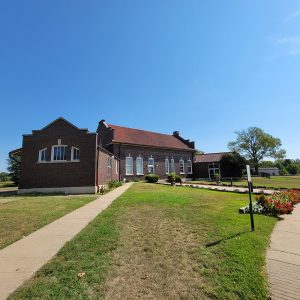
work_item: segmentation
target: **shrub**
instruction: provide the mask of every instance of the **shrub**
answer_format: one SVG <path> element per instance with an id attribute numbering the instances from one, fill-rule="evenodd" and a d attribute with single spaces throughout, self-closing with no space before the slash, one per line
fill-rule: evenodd
<path id="1" fill-rule="evenodd" d="M 181 176 L 178 175 L 174 172 L 173 172 L 169 174 L 168 177 L 168 181 L 172 183 L 176 182 L 177 183 L 182 183 L 182 179 Z"/>
<path id="2" fill-rule="evenodd" d="M 176 179 L 176 175 L 175 172 L 173 172 L 168 175 L 168 180 L 170 183 L 174 183 Z"/>
<path id="3" fill-rule="evenodd" d="M 221 177 L 219 173 L 216 173 L 214 177 L 215 180 L 218 185 L 220 182 Z"/>
<path id="4" fill-rule="evenodd" d="M 155 174 L 150 174 L 146 176 L 145 175 L 145 180 L 149 183 L 155 183 L 159 180 L 159 176 Z"/>
<path id="5" fill-rule="evenodd" d="M 111 189 L 121 186 L 122 186 L 122 182 L 115 180 L 111 180 L 113 181 L 108 181 L 108 188 Z"/>

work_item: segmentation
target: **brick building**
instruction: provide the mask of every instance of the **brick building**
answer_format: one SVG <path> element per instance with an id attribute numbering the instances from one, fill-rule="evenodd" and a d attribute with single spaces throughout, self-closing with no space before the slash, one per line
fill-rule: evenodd
<path id="1" fill-rule="evenodd" d="M 59 118 L 40 130 L 33 130 L 31 134 L 23 135 L 23 141 L 22 148 L 10 152 L 10 157 L 16 154 L 21 155 L 21 168 L 19 188 L 19 193 L 41 192 L 94 193 L 98 192 L 101 185 L 106 184 L 108 180 L 119 180 L 119 174 L 118 169 L 119 161 L 113 154 L 99 146 L 97 142 L 97 133 L 92 133 L 85 129 L 80 129 L 69 122 L 62 118 Z"/>
<path id="2" fill-rule="evenodd" d="M 90 132 L 86 129 L 80 129 L 63 118 L 59 118 L 40 130 L 33 130 L 32 134 L 24 135 L 22 148 L 9 152 L 11 157 L 17 154 L 21 156 L 21 170 L 19 188 L 19 193 L 42 192 L 95 193 L 99 191 L 101 185 L 105 185 L 109 180 L 125 180 L 144 179 L 145 175 L 154 173 L 165 179 L 170 172 L 175 172 L 183 177 L 193 177 L 193 157 L 195 150 L 194 142 L 183 139 L 177 131 L 170 135 L 157 133 L 107 124 L 104 120 L 99 122 L 97 132 Z"/>
<path id="3" fill-rule="evenodd" d="M 226 153 L 223 152 L 219 153 L 214 153 L 200 154 L 196 154 L 194 157 L 194 178 L 199 179 L 213 179 L 215 175 L 216 174 L 220 174 L 220 161 L 222 157 L 222 156 Z"/>
<path id="4" fill-rule="evenodd" d="M 192 178 L 193 174 L 193 156 L 195 152 L 195 143 L 182 138 L 177 131 L 170 135 L 130 128 L 107 124 L 104 119 L 99 122 L 97 131 L 98 135 L 98 143 L 113 154 L 120 159 L 120 178 L 130 180 L 139 179 L 143 179 L 146 174 L 153 173 L 159 175 L 161 179 L 166 179 L 169 173 L 174 172 L 185 178 Z"/>

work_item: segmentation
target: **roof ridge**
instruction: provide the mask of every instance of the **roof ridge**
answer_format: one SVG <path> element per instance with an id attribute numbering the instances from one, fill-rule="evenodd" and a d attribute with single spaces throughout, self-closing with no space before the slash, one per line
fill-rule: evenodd
<path id="1" fill-rule="evenodd" d="M 205 155 L 218 154 L 231 153 L 233 152 L 227 151 L 225 152 L 215 152 L 205 153 L 201 153 L 197 154 L 197 153 L 194 155 Z"/>
<path id="2" fill-rule="evenodd" d="M 156 134 L 171 136 L 175 138 L 173 134 L 169 134 L 156 132 L 154 131 L 146 130 L 135 128 L 123 126 L 118 125 L 108 124 L 109 127 L 116 126 L 114 127 L 119 127 L 127 129 L 137 130 L 139 131 L 148 132 Z"/>

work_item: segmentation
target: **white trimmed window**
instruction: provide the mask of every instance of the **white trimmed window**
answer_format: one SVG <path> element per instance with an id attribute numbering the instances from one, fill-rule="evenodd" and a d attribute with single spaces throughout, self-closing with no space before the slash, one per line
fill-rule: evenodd
<path id="1" fill-rule="evenodd" d="M 143 175 L 143 158 L 141 157 L 137 157 L 136 160 L 136 175 Z"/>
<path id="2" fill-rule="evenodd" d="M 165 174 L 169 174 L 170 169 L 169 168 L 169 160 L 167 157 L 165 160 Z"/>
<path id="3" fill-rule="evenodd" d="M 187 168 L 188 174 L 192 174 L 192 161 L 189 159 L 187 164 Z"/>
<path id="4" fill-rule="evenodd" d="M 79 154 L 80 152 L 78 148 L 74 147 L 72 147 L 71 150 L 71 160 L 74 161 L 79 161 L 79 157 L 80 159 Z"/>
<path id="5" fill-rule="evenodd" d="M 126 157 L 126 175 L 133 175 L 133 158 L 131 157 Z"/>
<path id="6" fill-rule="evenodd" d="M 112 159 L 113 158 L 109 157 L 107 159 L 107 178 L 109 182 L 111 180 L 112 164 Z"/>
<path id="7" fill-rule="evenodd" d="M 175 163 L 173 157 L 171 160 L 171 173 L 174 173 L 175 171 Z"/>
<path id="8" fill-rule="evenodd" d="M 56 146 L 52 146 L 51 159 L 53 161 L 66 161 L 66 154 L 67 146 L 63 145 L 54 145 Z"/>
<path id="9" fill-rule="evenodd" d="M 112 166 L 112 158 L 110 157 L 108 157 L 107 164 L 110 169 Z"/>
<path id="10" fill-rule="evenodd" d="M 154 174 L 154 158 L 150 157 L 149 159 L 148 157 L 148 173 L 150 174 Z"/>
<path id="11" fill-rule="evenodd" d="M 38 160 L 39 162 L 43 162 L 47 161 L 47 148 L 46 148 L 39 150 L 39 156 Z"/>
<path id="12" fill-rule="evenodd" d="M 185 174 L 184 167 L 184 161 L 185 160 L 181 159 L 180 158 L 179 165 L 180 174 Z"/>

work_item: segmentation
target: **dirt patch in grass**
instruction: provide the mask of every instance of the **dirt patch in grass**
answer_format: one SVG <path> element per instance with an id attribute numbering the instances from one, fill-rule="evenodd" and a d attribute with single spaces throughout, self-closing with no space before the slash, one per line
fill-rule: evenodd
<path id="1" fill-rule="evenodd" d="M 113 256 L 114 267 L 110 271 L 104 284 L 104 291 L 105 299 L 131 299 L 135 298 L 150 299 L 169 299 L 180 298 L 182 299 L 205 298 L 201 289 L 202 282 L 200 274 L 196 271 L 197 267 L 197 262 L 193 259 L 193 255 L 199 246 L 198 237 L 190 228 L 186 227 L 177 219 L 172 219 L 161 211 L 158 211 L 150 206 L 144 206 L 136 214 L 136 210 L 127 210 L 119 221 L 120 224 L 124 224 L 121 230 L 121 236 L 120 247 L 114 251 Z"/>

